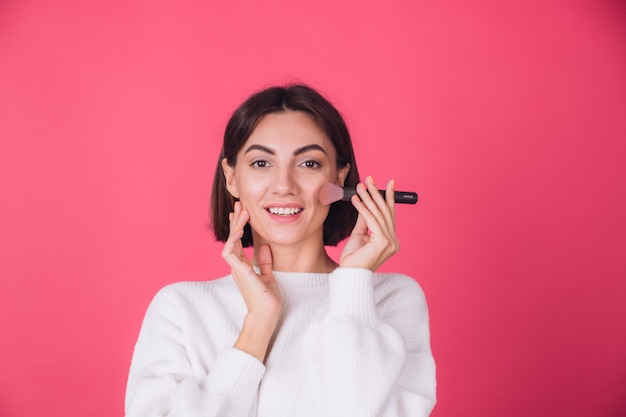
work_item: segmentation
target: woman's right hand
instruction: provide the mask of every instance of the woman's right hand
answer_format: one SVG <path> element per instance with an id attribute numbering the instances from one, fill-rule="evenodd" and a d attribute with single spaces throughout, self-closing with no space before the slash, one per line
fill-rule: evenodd
<path id="1" fill-rule="evenodd" d="M 247 210 L 243 208 L 241 202 L 236 201 L 234 207 L 234 212 L 229 215 L 230 223 L 230 233 L 221 255 L 231 268 L 233 277 L 246 305 L 248 312 L 239 338 L 235 344 L 235 347 L 255 356 L 261 361 L 264 360 L 269 342 L 278 322 L 282 309 L 282 296 L 277 282 L 272 271 L 272 258 L 270 249 L 268 245 L 261 245 L 257 250 L 257 258 L 259 265 L 259 274 L 254 270 L 251 262 L 245 254 L 241 241 L 244 231 L 244 227 L 250 218 Z"/>

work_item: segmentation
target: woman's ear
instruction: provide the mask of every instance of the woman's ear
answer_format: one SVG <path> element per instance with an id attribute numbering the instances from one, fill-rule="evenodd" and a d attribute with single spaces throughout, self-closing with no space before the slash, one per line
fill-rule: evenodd
<path id="1" fill-rule="evenodd" d="M 336 185 L 343 187 L 344 185 L 345 179 L 346 179 L 350 169 L 350 163 L 345 163 L 347 164 L 343 167 L 339 168 L 337 174 L 337 178 Z"/>
<path id="2" fill-rule="evenodd" d="M 230 194 L 235 198 L 239 198 L 239 195 L 236 182 L 235 172 L 235 168 L 230 166 L 228 163 L 227 158 L 223 158 L 221 162 L 223 172 L 225 177 L 226 187 Z"/>

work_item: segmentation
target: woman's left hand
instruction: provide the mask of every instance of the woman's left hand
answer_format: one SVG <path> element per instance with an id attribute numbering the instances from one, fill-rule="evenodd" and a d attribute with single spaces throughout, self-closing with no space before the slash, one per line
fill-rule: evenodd
<path id="1" fill-rule="evenodd" d="M 368 176 L 365 182 L 367 189 L 362 183 L 356 186 L 358 196 L 353 196 L 351 201 L 359 213 L 355 226 L 341 256 L 340 263 L 341 267 L 365 268 L 374 271 L 399 250 L 399 243 L 395 231 L 394 180 L 390 181 L 387 185 L 384 199 L 377 189 L 372 178 Z"/>

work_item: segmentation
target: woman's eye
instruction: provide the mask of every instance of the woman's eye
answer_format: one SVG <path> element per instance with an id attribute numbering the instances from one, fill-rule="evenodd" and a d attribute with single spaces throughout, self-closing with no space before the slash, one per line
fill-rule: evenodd
<path id="1" fill-rule="evenodd" d="M 259 161 L 254 161 L 251 165 L 252 167 L 257 168 L 264 168 L 268 166 L 269 165 L 267 161 L 261 160 L 257 160 Z"/>
<path id="2" fill-rule="evenodd" d="M 322 165 L 316 161 L 312 160 L 308 160 L 304 162 L 301 165 L 307 168 L 315 169 L 320 167 Z"/>

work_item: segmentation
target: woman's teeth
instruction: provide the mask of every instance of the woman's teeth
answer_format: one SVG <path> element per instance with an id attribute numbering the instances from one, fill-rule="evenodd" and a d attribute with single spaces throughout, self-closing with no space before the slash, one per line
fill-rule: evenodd
<path id="1" fill-rule="evenodd" d="M 282 208 L 270 208 L 268 209 L 270 213 L 277 215 L 285 215 L 283 216 L 289 215 L 293 215 L 298 213 L 303 210 L 300 208 L 284 208 L 280 207 Z"/>

